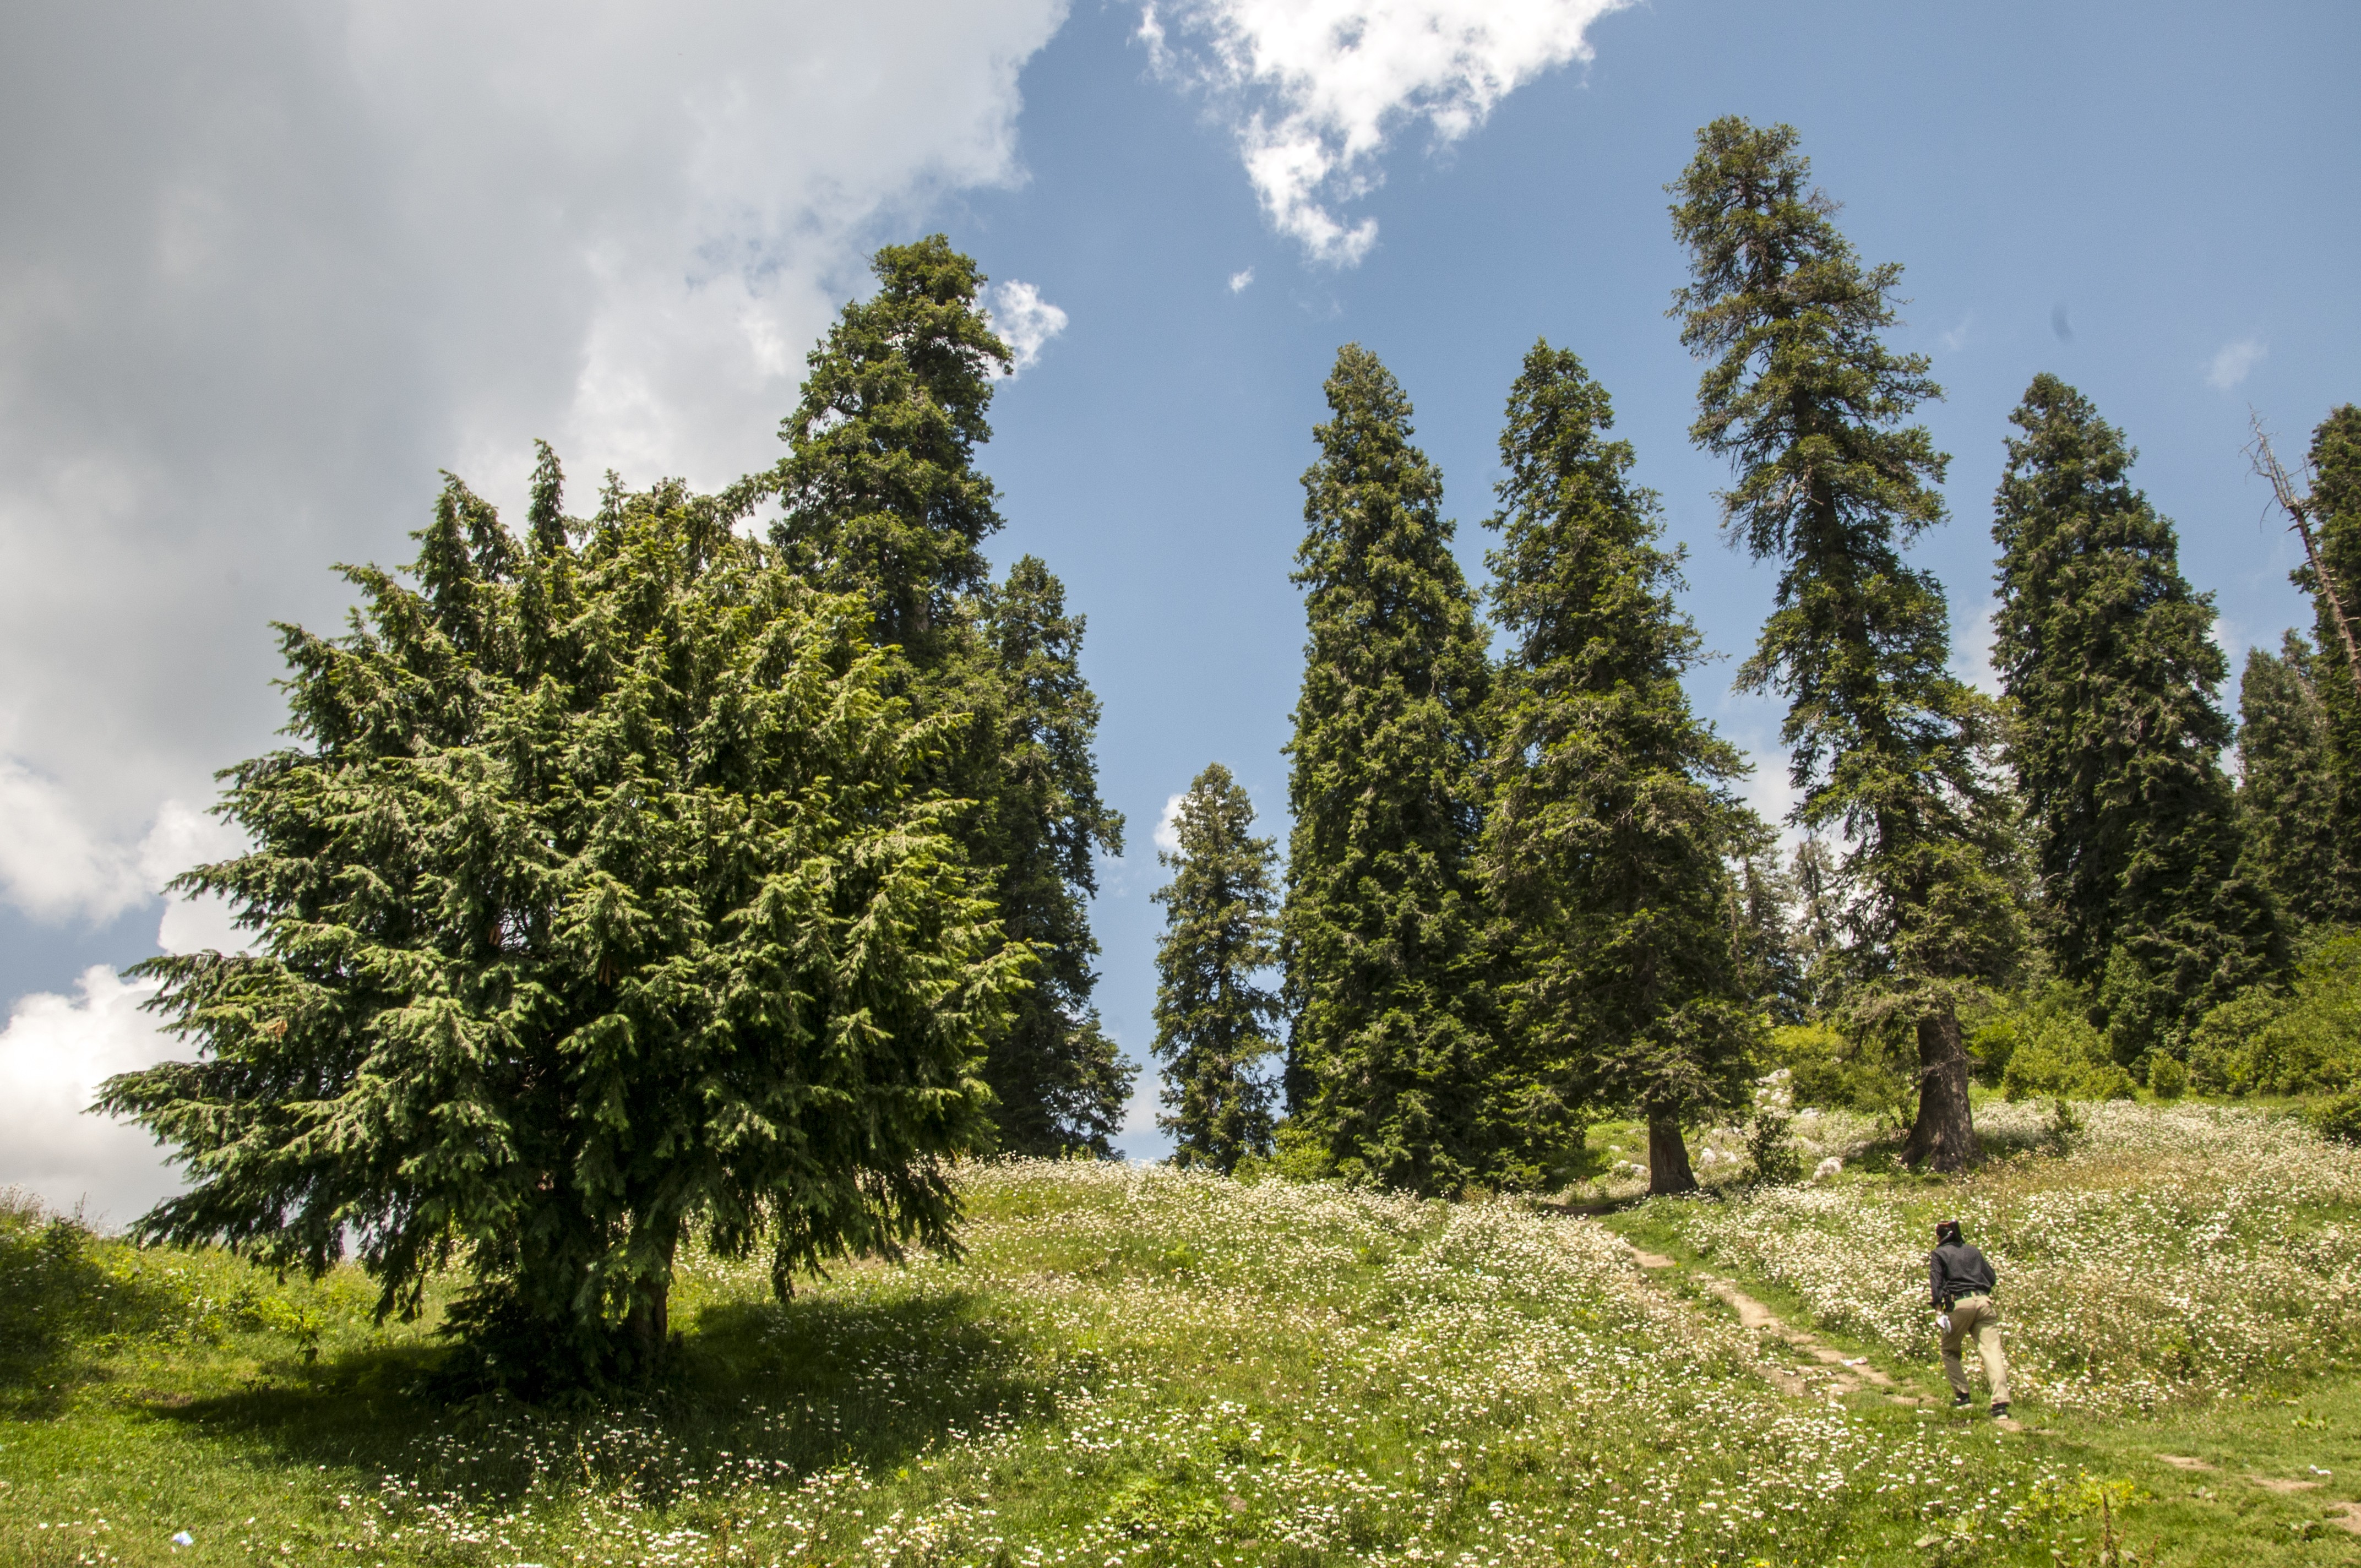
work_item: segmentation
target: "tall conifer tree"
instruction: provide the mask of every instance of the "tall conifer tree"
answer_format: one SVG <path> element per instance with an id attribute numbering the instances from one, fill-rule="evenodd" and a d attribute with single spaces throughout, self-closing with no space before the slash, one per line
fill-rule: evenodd
<path id="1" fill-rule="evenodd" d="M 1836 204 L 1808 187 L 1809 167 L 1791 126 L 1759 128 L 1730 116 L 1699 131 L 1697 155 L 1675 185 L 1675 231 L 1691 253 L 1694 282 L 1675 295 L 1686 345 L 1708 361 L 1692 438 L 1736 465 L 1738 484 L 1722 497 L 1728 529 L 1757 556 L 1781 565 L 1773 610 L 1740 676 L 1742 687 L 1780 691 L 1791 701 L 1783 732 L 1802 798 L 1793 820 L 1826 831 L 1846 850 L 1836 880 L 1843 906 L 1847 1008 L 1857 1026 L 1906 1028 L 1916 1037 L 1918 1102 L 1907 1157 L 1955 1169 L 1977 1157 L 1958 1008 L 2006 970 L 2019 938 L 2005 812 L 1984 762 L 1993 720 L 1988 704 L 1949 672 L 1949 612 L 1940 583 L 1903 561 L 1902 548 L 1945 516 L 1937 485 L 1947 464 L 1923 426 L 1902 424 L 1920 400 L 1939 395 L 1923 356 L 1891 354 L 1879 334 L 1894 321 L 1895 264 L 1864 268 L 1832 220 Z"/>
<path id="2" fill-rule="evenodd" d="M 1482 925 L 1471 862 L 1479 819 L 1480 721 L 1488 679 L 1484 638 L 1441 510 L 1441 474 L 1411 442 L 1411 406 L 1393 377 L 1367 349 L 1346 345 L 1324 387 L 1333 418 L 1315 428 L 1321 456 L 1305 476 L 1307 532 L 1293 580 L 1307 590 L 1307 662 L 1290 744 L 1292 828 L 1281 935 L 1290 1013 L 1290 1110 L 1323 1140 L 1347 1177 L 1423 1192 L 1453 1191 L 1486 1172 L 1482 1084 L 1488 1042 Z"/>
<path id="3" fill-rule="evenodd" d="M 1097 948 L 1087 925 L 1095 851 L 1120 853 L 1122 819 L 1098 799 L 1092 744 L 1099 710 L 1077 668 L 1082 620 L 1065 612 L 1062 587 L 1037 559 L 1020 561 L 998 590 L 989 584 L 981 544 L 1002 526 L 994 486 L 975 468 L 995 380 L 1014 360 L 977 303 L 984 276 L 939 235 L 875 254 L 876 292 L 847 305 L 810 359 L 801 401 L 781 428 L 790 453 L 756 483 L 785 509 L 771 535 L 782 560 L 824 588 L 858 595 L 872 607 L 875 639 L 902 647 L 908 667 L 906 694 L 920 713 L 972 716 L 961 742 L 945 754 L 938 779 L 946 792 L 977 803 L 961 830 L 974 861 L 986 874 L 1005 925 L 1038 948 L 1035 990 L 986 1063 L 1003 1148 L 1047 1155 L 1077 1146 L 1104 1152 L 1127 1095 L 1130 1074 L 1090 1004 Z"/>
<path id="4" fill-rule="evenodd" d="M 981 816 L 973 838 L 976 860 L 994 872 L 991 889 L 1007 937 L 1031 944 L 1039 960 L 1030 992 L 1017 1001 L 1009 1028 L 994 1041 L 983 1071 L 996 1098 L 995 1119 L 1003 1149 L 1048 1156 L 1078 1147 L 1109 1155 L 1135 1072 L 1104 1032 L 1092 1000 L 1099 946 L 1090 927 L 1088 900 L 1096 894 L 1095 856 L 1122 854 L 1123 818 L 1098 796 L 1093 746 L 1101 706 L 1078 669 L 1085 620 L 1066 610 L 1063 586 L 1040 559 L 1027 554 L 1015 564 L 1004 582 L 978 598 L 976 624 L 984 654 L 968 700 L 980 718 L 963 753 Z"/>
<path id="5" fill-rule="evenodd" d="M 2306 926 L 2353 920 L 2356 847 L 2339 831 L 2337 782 L 2329 743 L 2325 708 L 2311 673 L 2318 657 L 2297 632 L 2289 630 L 2279 656 L 2257 646 L 2248 652 L 2240 688 L 2241 720 L 2237 736 L 2242 777 L 2239 792 L 2247 852 L 2255 872 L 2290 918 Z"/>
<path id="6" fill-rule="evenodd" d="M 1273 1086 L 1258 1068 L 1279 1051 L 1279 998 L 1258 981 L 1278 960 L 1274 842 L 1252 834 L 1255 814 L 1246 793 L 1220 763 L 1212 763 L 1191 784 L 1174 817 L 1178 850 L 1159 855 L 1174 878 L 1154 895 L 1167 909 L 1167 932 L 1159 944 L 1155 1054 L 1167 1064 L 1159 1126 L 1174 1135 L 1179 1163 L 1208 1165 L 1226 1174 L 1246 1155 L 1268 1153 L 1271 1144 Z"/>
<path id="7" fill-rule="evenodd" d="M 2017 715 L 2009 751 L 2031 824 L 2039 928 L 2061 975 L 2095 990 L 2115 1056 L 2127 1066 L 2150 1049 L 2172 1049 L 2203 1012 L 2269 970 L 2279 936 L 2268 892 L 2238 870 L 2240 838 L 2234 790 L 2218 760 L 2232 733 L 2216 698 L 2227 661 L 2210 635 L 2213 604 L 2180 576 L 2174 529 L 2126 479 L 2134 453 L 2084 397 L 2052 375 L 2036 376 L 2012 421 L 2017 427 L 1995 500 L 1994 540 L 2001 549 L 1994 661 Z"/>
<path id="8" fill-rule="evenodd" d="M 2361 409 L 2348 403 L 2335 408 L 2315 431 L 2309 454 L 2315 475 L 2311 498 L 2318 551 L 2341 598 L 2345 620 L 2361 635 Z M 2307 565 L 2292 574 L 2295 583 L 2313 596 L 2315 606 L 2313 685 L 2322 703 L 2337 789 L 2335 814 L 2342 843 L 2361 846 L 2361 691 L 2348 660 L 2328 585 Z M 2361 919 L 2361 886 L 2348 882 L 2341 896 L 2345 919 Z"/>
<path id="9" fill-rule="evenodd" d="M 1490 801 L 1481 861 L 1510 953 L 1505 1016 L 1511 1047 L 1489 1091 L 1523 1158 L 1540 1170 L 1581 1143 L 1577 1110 L 1599 1101 L 1639 1111 L 1650 1126 L 1652 1191 L 1695 1188 L 1681 1126 L 1700 1113 L 1741 1102 L 1757 1034 L 1727 858 L 1751 849 L 1752 817 L 1728 789 L 1745 766 L 1735 749 L 1691 713 L 1680 678 L 1699 658 L 1696 629 L 1674 606 L 1679 556 L 1663 546 L 1654 495 L 1630 483 L 1631 444 L 1608 438 L 1612 406 L 1575 355 L 1540 342 L 1529 352 L 1509 400 L 1501 447 L 1499 548 L 1490 553 L 1492 616 L 1509 641 L 1493 694 Z"/>

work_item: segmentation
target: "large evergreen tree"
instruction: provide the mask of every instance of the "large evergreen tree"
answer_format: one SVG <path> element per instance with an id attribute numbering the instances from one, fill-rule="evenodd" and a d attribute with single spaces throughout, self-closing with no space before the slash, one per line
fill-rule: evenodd
<path id="1" fill-rule="evenodd" d="M 1790 700 L 1784 731 L 1802 799 L 1792 820 L 1825 832 L 1845 850 L 1836 877 L 1845 923 L 1844 993 L 1854 1027 L 1905 1030 L 1916 1038 L 1918 1099 L 1907 1157 L 1958 1169 L 1977 1157 L 1958 1009 L 2007 968 L 2020 925 L 2009 867 L 2008 820 L 1984 762 L 1993 720 L 1988 704 L 1949 672 L 1949 613 L 1940 583 L 1904 561 L 1903 547 L 1945 515 L 1937 486 L 1947 466 L 1924 427 L 1902 423 L 1921 400 L 1939 395 L 1922 356 L 1892 354 L 1879 334 L 1894 321 L 1895 264 L 1864 268 L 1833 221 L 1836 205 L 1813 189 L 1795 130 L 1726 117 L 1699 131 L 1697 155 L 1675 186 L 1674 227 L 1692 257 L 1693 282 L 1675 295 L 1686 345 L 1707 361 L 1693 439 L 1735 464 L 1738 483 L 1722 499 L 1729 531 L 1755 555 L 1781 565 L 1773 610 L 1740 676 L 1741 687 L 1779 691 Z"/>
<path id="2" fill-rule="evenodd" d="M 1290 745 L 1292 827 L 1281 931 L 1286 992 L 1292 1016 L 1288 1081 L 1292 1116 L 1321 1140 L 1347 1177 L 1423 1192 L 1452 1191 L 1484 1174 L 1488 1162 L 1482 1090 L 1488 1044 L 1482 921 L 1471 860 L 1479 821 L 1480 721 L 1488 678 L 1484 638 L 1440 508 L 1441 474 L 1411 441 L 1411 405 L 1392 376 L 1367 349 L 1346 345 L 1324 387 L 1332 418 L 1315 428 L 1321 456 L 1305 476 L 1307 532 L 1293 580 L 1307 590 L 1306 663 Z"/>
<path id="3" fill-rule="evenodd" d="M 2216 700 L 2227 661 L 2211 637 L 2212 597 L 2192 590 L 2179 570 L 2175 530 L 2126 479 L 2134 453 L 2085 398 L 2053 375 L 2036 376 L 2012 419 L 2016 427 L 1996 498 L 1993 536 L 2001 550 L 1994 660 L 2015 712 L 2009 750 L 2032 830 L 2039 929 L 2061 975 L 2095 991 L 2115 1057 L 2128 1066 L 2152 1048 L 2179 1052 L 2183 1034 L 2209 1008 L 2268 972 L 2276 960 L 2277 918 L 2267 891 L 2239 870 L 2240 832 L 2233 787 L 2218 762 L 2232 731 Z"/>
<path id="4" fill-rule="evenodd" d="M 875 254 L 876 292 L 849 303 L 811 356 L 801 401 L 781 428 L 790 453 L 756 483 L 784 509 L 770 535 L 783 560 L 825 588 L 859 595 L 872 607 L 875 639 L 904 650 L 907 695 L 919 713 L 976 716 L 939 767 L 945 792 L 978 803 L 960 830 L 1011 932 L 1038 946 L 1035 988 L 987 1062 L 1002 1148 L 1045 1155 L 1077 1146 L 1107 1152 L 1132 1077 L 1091 1005 L 1097 946 L 1087 926 L 1095 852 L 1120 853 L 1122 818 L 1099 801 L 1092 748 L 1099 709 L 1078 669 L 1082 620 L 1065 611 L 1062 587 L 1039 561 L 1027 557 L 997 589 L 989 584 L 981 544 L 1002 526 L 994 486 L 976 468 L 995 379 L 1014 360 L 977 302 L 984 277 L 939 235 Z"/>
<path id="5" fill-rule="evenodd" d="M 1732 909 L 1738 896 L 1724 859 L 1753 849 L 1751 816 L 1728 789 L 1744 767 L 1737 751 L 1692 714 L 1680 678 L 1698 659 L 1699 636 L 1673 603 L 1679 557 L 1663 545 L 1655 497 L 1631 483 L 1631 444 L 1609 439 L 1610 400 L 1573 354 L 1541 342 L 1529 352 L 1508 402 L 1493 553 L 1492 614 L 1508 641 L 1493 695 L 1489 800 L 1481 861 L 1509 948 L 1504 1064 L 1488 1091 L 1521 1159 L 1540 1176 L 1580 1145 L 1579 1108 L 1598 1102 L 1635 1110 L 1649 1123 L 1653 1191 L 1694 1189 L 1681 1125 L 1702 1113 L 1742 1103 L 1758 1029 Z"/>
<path id="6" fill-rule="evenodd" d="M 2344 639 L 2347 627 L 2361 637 L 2361 409 L 2348 403 L 2334 409 L 2315 431 L 2309 454 L 2315 477 L 2310 499 L 2316 545 L 2339 600 L 2332 603 L 2331 587 L 2308 564 L 2292 575 L 2295 582 L 2313 596 L 2316 609 L 2313 685 L 2322 703 L 2337 789 L 2336 819 L 2341 843 L 2361 846 L 2361 674 L 2351 667 Z M 2342 919 L 2361 919 L 2361 883 L 2347 882 L 2341 892 Z"/>
<path id="7" fill-rule="evenodd" d="M 1280 999 L 1259 981 L 1278 960 L 1274 843 L 1252 834 L 1255 815 L 1247 794 L 1218 762 L 1200 773 L 1180 802 L 1173 824 L 1178 849 L 1159 858 L 1175 875 L 1154 897 L 1167 908 L 1167 930 L 1159 946 L 1155 1055 L 1166 1063 L 1161 1128 L 1174 1135 L 1179 1163 L 1208 1165 L 1226 1174 L 1246 1155 L 1268 1153 L 1271 1146 L 1273 1086 L 1260 1069 L 1280 1047 L 1276 1033 Z"/>
<path id="8" fill-rule="evenodd" d="M 200 1057 L 111 1080 L 102 1101 L 175 1145 L 192 1182 L 138 1224 L 149 1240 L 226 1242 L 279 1266 L 324 1270 L 351 1242 L 392 1310 L 415 1310 L 431 1275 L 456 1265 L 476 1281 L 453 1315 L 511 1367 L 566 1378 L 647 1372 L 663 1352 L 676 1248 L 693 1233 L 728 1255 L 765 1248 L 782 1291 L 791 1270 L 840 1254 L 953 1243 L 949 1161 L 984 1135 L 987 1094 L 974 1074 L 1027 957 L 1005 943 L 949 829 L 959 809 L 923 783 L 958 722 L 913 720 L 862 600 L 819 594 L 735 531 L 745 499 L 611 488 L 594 525 L 568 524 L 545 450 L 525 544 L 454 479 L 423 535 L 412 588 L 377 568 L 348 571 L 364 601 L 344 638 L 282 628 L 294 745 L 233 768 L 223 809 L 256 847 L 175 883 L 227 899 L 254 950 L 150 959 L 168 1027 L 200 1045 Z"/>
<path id="9" fill-rule="evenodd" d="M 1087 900 L 1096 893 L 1095 855 L 1121 855 L 1123 819 L 1098 797 L 1093 748 L 1100 705 L 1078 669 L 1085 619 L 1066 610 L 1063 586 L 1038 557 L 1027 555 L 981 601 L 977 623 L 985 653 L 971 701 L 981 718 L 963 751 L 983 816 L 972 841 L 975 859 L 993 874 L 991 891 L 1007 937 L 1032 944 L 1039 961 L 1029 992 L 1017 1000 L 1009 1028 L 994 1041 L 983 1074 L 993 1089 L 1001 1146 L 1012 1152 L 1049 1156 L 1077 1147 L 1109 1155 L 1135 1072 L 1103 1029 L 1092 1000 L 1099 946 L 1090 928 Z"/>
<path id="10" fill-rule="evenodd" d="M 2290 918 L 2306 926 L 2353 921 L 2356 848 L 2339 828 L 2337 780 L 2329 744 L 2325 708 L 2312 675 L 2318 656 L 2294 630 L 2288 631 L 2278 656 L 2260 647 L 2249 649 L 2240 687 L 2241 719 L 2237 735 L 2241 776 L 2239 793 L 2246 853 L 2257 876 Z"/>

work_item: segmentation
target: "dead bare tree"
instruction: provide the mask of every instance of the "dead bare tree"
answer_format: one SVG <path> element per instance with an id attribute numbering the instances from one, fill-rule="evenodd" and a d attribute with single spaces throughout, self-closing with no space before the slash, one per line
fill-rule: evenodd
<path id="1" fill-rule="evenodd" d="M 2258 413 L 2249 410 L 2253 440 L 2247 449 L 2256 473 L 2269 484 L 2279 506 L 2291 518 L 2291 527 L 2301 538 L 2308 558 L 2343 642 L 2349 674 L 2361 694 L 2361 652 L 2345 607 L 2346 599 L 2318 548 L 2312 528 L 2312 473 L 2308 459 L 2304 464 L 2304 488 L 2301 492 L 2275 453 Z"/>

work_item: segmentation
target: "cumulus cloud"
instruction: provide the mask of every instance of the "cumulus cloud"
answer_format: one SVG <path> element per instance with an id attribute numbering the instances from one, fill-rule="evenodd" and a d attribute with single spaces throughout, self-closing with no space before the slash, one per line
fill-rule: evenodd
<path id="1" fill-rule="evenodd" d="M 1255 279 L 1255 270 L 1251 266 L 1231 275 L 1228 280 L 1228 290 L 1234 293 L 1241 292 L 1252 284 Z"/>
<path id="2" fill-rule="evenodd" d="M 125 981 L 104 965 L 84 971 L 73 997 L 40 992 L 17 1000 L 0 1036 L 0 1185 L 27 1189 L 54 1208 L 70 1211 L 80 1204 L 93 1221 L 122 1224 L 182 1186 L 146 1132 L 86 1113 L 101 1081 L 114 1074 L 189 1056 L 187 1050 L 159 1034 L 140 1006 L 154 992 L 152 984 Z"/>
<path id="3" fill-rule="evenodd" d="M 0 167 L 0 896 L 43 916 L 89 916 L 149 894 L 137 849 L 165 799 L 207 800 L 214 768 L 267 747 L 279 718 L 272 619 L 333 627 L 346 598 L 332 562 L 405 559 L 445 466 L 516 506 L 540 435 L 566 458 L 579 506 L 609 466 L 638 483 L 673 473 L 709 485 L 770 460 L 808 346 L 864 275 L 873 244 L 911 236 L 939 192 L 1013 179 L 1018 70 L 1061 22 L 1066 0 L 975 0 L 870 8 L 805 0 L 463 4 L 458 0 L 263 0 L 212 14 L 161 0 L 100 6 L 16 6 L 0 14 L 0 138 L 34 155 Z"/>
<path id="4" fill-rule="evenodd" d="M 2206 371 L 2207 383 L 2219 390 L 2229 390 L 2243 383 L 2256 367 L 2267 357 L 2268 346 L 2257 338 L 2245 337 L 2224 345 L 2211 359 Z"/>
<path id="5" fill-rule="evenodd" d="M 1043 345 L 1064 331 L 1070 319 L 1062 309 L 1042 299 L 1035 284 L 1010 280 L 990 287 L 985 310 L 994 328 L 1007 342 L 1014 356 L 1013 373 L 1020 372 L 1036 363 Z"/>
<path id="6" fill-rule="evenodd" d="M 1140 30 L 1159 71 L 1202 90 L 1236 138 L 1249 181 L 1271 223 L 1320 262 L 1356 265 L 1376 241 L 1376 219 L 1349 220 L 1338 210 L 1381 182 L 1380 156 L 1403 128 L 1423 125 L 1437 146 L 1451 144 L 1480 126 L 1501 98 L 1548 70 L 1589 58 L 1588 26 L 1628 0 L 1170 0 L 1162 7 L 1148 0 Z"/>
<path id="7" fill-rule="evenodd" d="M 1153 842 L 1159 850 L 1169 853 L 1177 853 L 1180 847 L 1178 832 L 1178 813 L 1185 796 L 1185 792 L 1171 794 L 1165 802 L 1153 834 Z"/>

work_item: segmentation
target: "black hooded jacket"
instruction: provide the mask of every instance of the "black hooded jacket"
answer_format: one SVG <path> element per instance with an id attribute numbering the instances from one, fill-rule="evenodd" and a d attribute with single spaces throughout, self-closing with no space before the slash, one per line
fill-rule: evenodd
<path id="1" fill-rule="evenodd" d="M 1934 1249 L 1929 1259 L 1930 1295 L 1934 1305 L 1941 1310 L 1966 1297 L 1989 1295 L 1996 1284 L 1996 1276 L 1991 1265 L 1980 1250 L 1959 1240 L 1949 1240 Z"/>

